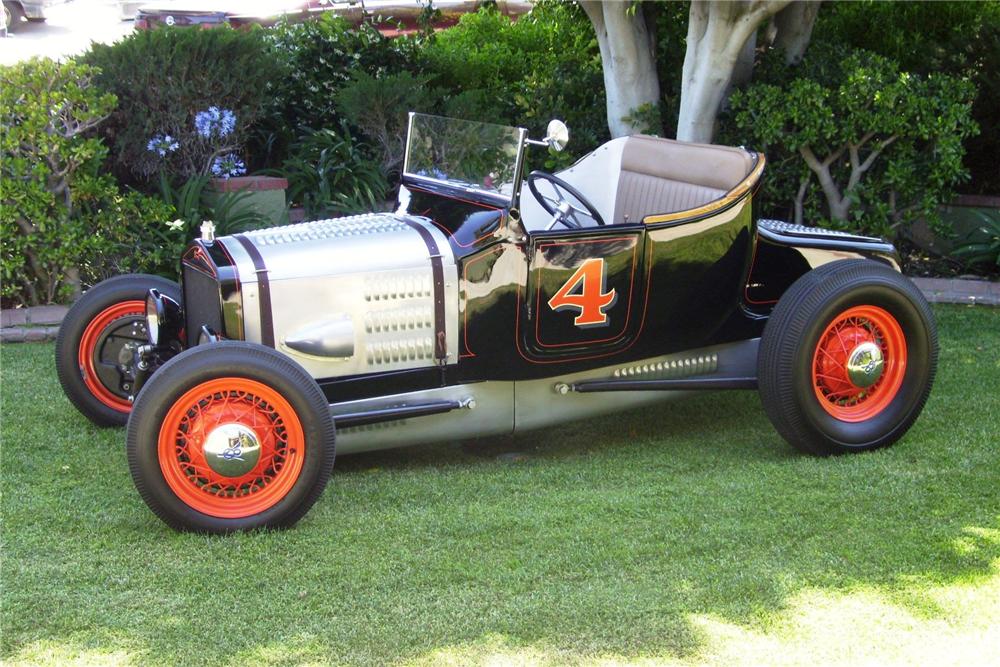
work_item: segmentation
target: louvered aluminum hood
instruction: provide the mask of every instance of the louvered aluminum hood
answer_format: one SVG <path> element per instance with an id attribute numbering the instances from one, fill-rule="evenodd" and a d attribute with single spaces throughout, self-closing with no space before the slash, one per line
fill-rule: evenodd
<path id="1" fill-rule="evenodd" d="M 435 365 L 435 292 L 430 252 L 421 230 L 436 242 L 443 269 L 444 329 L 448 363 L 457 363 L 458 290 L 456 265 L 447 237 L 430 222 L 421 218 L 384 213 L 317 221 L 250 232 L 218 239 L 235 262 L 241 286 L 246 340 L 268 344 L 267 325 L 270 321 L 275 348 L 293 358 L 316 378 L 425 367 Z"/>

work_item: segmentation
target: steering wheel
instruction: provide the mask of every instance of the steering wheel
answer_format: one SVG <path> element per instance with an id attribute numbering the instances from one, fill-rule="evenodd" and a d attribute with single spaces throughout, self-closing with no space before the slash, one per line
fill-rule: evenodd
<path id="1" fill-rule="evenodd" d="M 545 229 L 550 230 L 558 223 L 572 229 L 583 228 L 582 220 L 589 218 L 601 226 L 605 225 L 603 218 L 594 206 L 575 188 L 550 173 L 536 170 L 530 173 L 527 180 L 529 189 L 542 208 L 553 217 Z M 538 181 L 547 181 L 554 192 L 555 197 L 546 197 L 539 192 Z"/>

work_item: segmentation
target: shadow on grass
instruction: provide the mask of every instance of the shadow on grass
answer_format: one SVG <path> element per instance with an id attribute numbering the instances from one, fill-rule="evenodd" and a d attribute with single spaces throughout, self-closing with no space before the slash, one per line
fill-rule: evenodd
<path id="1" fill-rule="evenodd" d="M 593 420 L 513 437 L 341 457 L 329 490 L 301 524 L 291 531 L 212 538 L 171 533 L 150 515 L 131 487 L 121 449 L 122 432 L 90 430 L 57 394 L 46 345 L 4 349 L 3 657 L 31 662 L 119 656 L 154 663 L 341 662 L 350 663 L 531 661 L 572 662 L 600 657 L 688 659 L 703 656 L 731 632 L 741 646 L 768 635 L 781 651 L 785 625 L 807 617 L 820 644 L 828 628 L 850 621 L 887 628 L 877 642 L 910 637 L 895 625 L 939 628 L 989 602 L 1000 551 L 996 482 L 1000 477 L 1000 435 L 998 374 L 975 372 L 1000 365 L 1000 316 L 972 315 L 971 333 L 944 309 L 942 374 L 925 414 L 904 440 L 891 449 L 866 455 L 819 460 L 798 455 L 773 432 L 753 394 L 707 394 L 606 420 Z M 986 586 L 986 596 L 940 594 Z M 514 452 L 526 454 L 522 461 L 499 456 Z"/>

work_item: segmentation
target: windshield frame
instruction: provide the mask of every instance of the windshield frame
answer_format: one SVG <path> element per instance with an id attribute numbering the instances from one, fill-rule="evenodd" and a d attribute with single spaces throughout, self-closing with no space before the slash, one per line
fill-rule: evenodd
<path id="1" fill-rule="evenodd" d="M 526 148 L 528 132 L 525 128 L 486 123 L 430 114 L 419 113 L 411 111 L 408 115 L 408 120 L 404 159 L 401 171 L 401 181 L 404 186 L 410 184 L 448 196 L 471 199 L 475 201 L 510 209 L 515 207 L 519 199 L 523 177 L 522 173 Z M 462 184 L 408 172 L 410 157 L 410 142 L 412 137 L 414 118 L 418 115 L 486 125 L 495 125 L 517 131 L 517 151 L 514 166 L 512 189 L 510 195 L 494 190 L 486 190 L 471 184 Z"/>

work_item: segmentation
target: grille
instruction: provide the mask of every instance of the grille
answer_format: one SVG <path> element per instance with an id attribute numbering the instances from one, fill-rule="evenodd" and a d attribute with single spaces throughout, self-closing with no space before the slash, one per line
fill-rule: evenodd
<path id="1" fill-rule="evenodd" d="M 205 325 L 217 334 L 223 334 L 221 299 L 219 285 L 215 278 L 184 264 L 182 276 L 182 284 L 184 296 L 184 306 L 189 346 L 196 344 L 201 327 Z"/>

